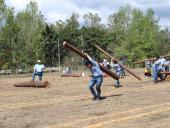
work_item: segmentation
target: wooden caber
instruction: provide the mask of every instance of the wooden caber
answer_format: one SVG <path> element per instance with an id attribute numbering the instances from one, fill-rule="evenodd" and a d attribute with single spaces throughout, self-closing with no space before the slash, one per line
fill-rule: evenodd
<path id="1" fill-rule="evenodd" d="M 160 74 L 165 75 L 170 75 L 170 72 L 160 72 Z"/>
<path id="2" fill-rule="evenodd" d="M 170 80 L 170 77 L 169 77 L 170 76 L 170 72 L 167 72 L 165 71 L 165 72 L 160 72 L 159 74 L 164 75 L 165 78 L 164 79 L 166 80 Z M 168 75 L 166 76 L 166 75 Z M 166 76 L 166 77 L 165 76 Z M 168 76 L 168 77 L 167 77 Z"/>
<path id="3" fill-rule="evenodd" d="M 62 74 L 61 77 L 81 77 L 81 75 L 79 74 Z"/>
<path id="4" fill-rule="evenodd" d="M 105 74 L 103 74 L 103 77 L 109 77 L 109 75 Z M 92 77 L 92 75 L 89 75 L 89 77 Z"/>
<path id="5" fill-rule="evenodd" d="M 112 59 L 117 62 L 120 66 L 124 68 L 124 70 L 125 70 L 133 76 L 139 80 L 141 80 L 141 77 L 140 76 L 129 69 L 124 65 L 123 65 L 116 59 L 104 50 L 99 46 L 97 45 L 95 45 L 96 48 L 103 53 L 108 57 L 111 59 Z"/>
<path id="6" fill-rule="evenodd" d="M 78 49 L 76 48 L 72 45 L 65 41 L 64 40 L 63 45 L 64 47 L 76 53 L 80 56 L 86 59 L 87 59 L 87 56 L 82 52 Z M 104 66 L 99 64 L 100 69 L 105 73 L 110 76 L 114 79 L 118 80 L 119 79 L 119 75 L 118 77 L 114 72 L 107 70 Z"/>
<path id="7" fill-rule="evenodd" d="M 150 58 L 142 60 L 139 60 L 132 63 L 137 64 L 143 63 L 147 61 L 151 61 L 156 60 L 156 57 L 152 58 Z M 170 57 L 170 52 L 169 54 L 162 56 L 160 57 L 163 58 Z"/>
<path id="8" fill-rule="evenodd" d="M 33 82 L 29 81 L 31 82 L 23 82 L 14 84 L 15 87 L 32 87 L 41 88 L 45 88 L 49 86 L 49 82 L 47 81 L 35 81 Z"/>

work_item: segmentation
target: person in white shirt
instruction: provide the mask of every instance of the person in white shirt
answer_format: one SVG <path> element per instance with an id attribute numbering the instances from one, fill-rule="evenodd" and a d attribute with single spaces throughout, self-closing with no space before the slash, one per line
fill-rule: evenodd
<path id="1" fill-rule="evenodd" d="M 107 68 L 107 59 L 103 59 L 103 66 Z"/>
<path id="2" fill-rule="evenodd" d="M 166 62 L 165 58 L 161 58 L 160 60 L 161 64 L 159 65 L 158 69 L 162 71 L 165 71 L 165 66 Z"/>
<path id="3" fill-rule="evenodd" d="M 165 66 L 165 71 L 168 72 L 169 72 L 170 64 L 170 59 L 166 59 Z"/>
<path id="4" fill-rule="evenodd" d="M 157 83 L 158 81 L 158 77 L 162 80 L 163 80 L 163 76 L 159 73 L 164 70 L 164 66 L 165 60 L 166 59 L 157 57 L 155 62 L 153 66 L 153 77 L 154 83 Z"/>
<path id="5" fill-rule="evenodd" d="M 32 75 L 32 81 L 36 80 L 35 79 L 35 76 L 38 75 L 40 82 L 42 80 L 43 70 L 44 68 L 45 70 L 45 66 L 43 64 L 42 65 L 40 60 L 38 60 L 36 65 L 34 67 L 34 71 Z"/>
<path id="6" fill-rule="evenodd" d="M 67 75 L 71 75 L 72 73 L 71 67 L 67 66 L 69 67 L 67 67 L 63 70 L 63 74 Z"/>
<path id="7" fill-rule="evenodd" d="M 106 67 L 109 71 L 111 69 L 110 62 L 107 61 L 107 66 Z"/>

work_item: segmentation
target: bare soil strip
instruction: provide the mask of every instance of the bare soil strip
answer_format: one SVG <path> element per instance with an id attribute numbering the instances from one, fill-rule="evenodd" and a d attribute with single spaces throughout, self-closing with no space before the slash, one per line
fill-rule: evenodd
<path id="1" fill-rule="evenodd" d="M 53 104 L 60 103 L 68 101 L 86 100 L 91 98 L 91 96 L 89 95 L 82 95 L 80 96 L 64 97 L 59 99 L 57 98 L 48 99 L 36 101 L 28 102 L 19 103 L 13 104 L 1 105 L 0 107 L 0 111 L 6 110 L 9 109 L 17 109 L 25 107 L 34 107 L 44 105 L 42 106 L 47 105 Z M 120 91 L 120 93 L 123 92 L 131 93 L 134 92 L 140 92 L 145 91 L 148 90 L 146 91 L 154 90 L 152 91 L 156 90 L 155 91 L 159 89 L 160 91 L 160 86 L 159 88 L 152 86 L 148 87 L 144 87 L 132 89 L 124 90 L 125 91 Z M 112 95 L 112 92 L 110 93 L 105 94 L 105 96 L 109 96 Z M 167 86 L 161 86 L 161 88 L 165 88 Z"/>
<path id="2" fill-rule="evenodd" d="M 97 116 L 89 118 L 87 118 L 75 121 L 71 121 L 71 122 L 59 125 L 50 125 L 47 127 L 51 128 L 66 127 L 71 127 L 83 125 L 88 125 L 83 127 L 86 128 L 96 128 L 101 127 L 108 124 L 117 122 L 130 120 L 133 119 L 137 119 L 146 116 L 148 116 L 159 113 L 166 111 L 170 111 L 170 102 L 169 102 L 167 103 L 166 103 L 154 105 L 149 106 L 141 108 L 138 108 L 131 110 L 121 112 L 114 114 L 116 113 L 106 114 L 108 115 Z M 98 123 L 99 122 L 101 123 Z"/>

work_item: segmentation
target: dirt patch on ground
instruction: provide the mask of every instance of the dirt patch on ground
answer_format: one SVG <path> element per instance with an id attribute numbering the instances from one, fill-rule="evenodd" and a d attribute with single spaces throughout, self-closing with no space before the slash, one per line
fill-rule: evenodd
<path id="1" fill-rule="evenodd" d="M 14 83 L 19 82 L 30 81 L 31 76 L 20 76 L 0 77 L 0 128 L 56 128 L 60 127 L 67 128 L 78 128 L 82 127 L 87 128 L 114 128 L 166 128 L 170 127 L 170 81 L 168 80 L 161 82 L 157 84 L 153 84 L 151 78 L 145 79 L 141 71 L 135 70 L 142 77 L 142 81 L 138 81 L 133 77 L 129 75 L 121 79 L 121 83 L 122 87 L 117 88 L 113 87 L 115 80 L 106 76 L 102 85 L 102 95 L 106 99 L 99 101 L 92 101 L 90 92 L 88 89 L 88 85 L 89 77 L 67 78 L 60 77 L 60 75 L 56 73 L 50 74 L 45 74 L 44 79 L 49 81 L 51 85 L 49 88 L 21 88 L 13 87 Z"/>

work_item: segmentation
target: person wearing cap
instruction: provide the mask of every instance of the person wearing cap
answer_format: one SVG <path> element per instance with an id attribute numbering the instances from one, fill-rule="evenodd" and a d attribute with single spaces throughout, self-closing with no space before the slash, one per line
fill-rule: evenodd
<path id="1" fill-rule="evenodd" d="M 92 78 L 89 83 L 89 88 L 91 92 L 91 93 L 93 96 L 93 100 L 100 100 L 102 99 L 101 94 L 101 88 L 100 90 L 103 80 L 103 74 L 97 62 L 92 59 L 87 53 L 85 53 L 87 57 L 87 59 L 83 59 L 85 60 L 83 62 L 86 67 L 89 68 L 92 74 Z M 96 84 L 96 90 L 95 92 L 94 87 Z M 97 90 L 97 94 L 96 92 Z"/>
<path id="2" fill-rule="evenodd" d="M 40 60 L 37 60 L 37 63 L 34 67 L 34 71 L 32 75 L 32 81 L 36 80 L 35 79 L 35 76 L 38 75 L 40 82 L 42 80 L 43 70 L 44 68 L 45 70 L 45 66 L 43 64 L 42 65 Z"/>

